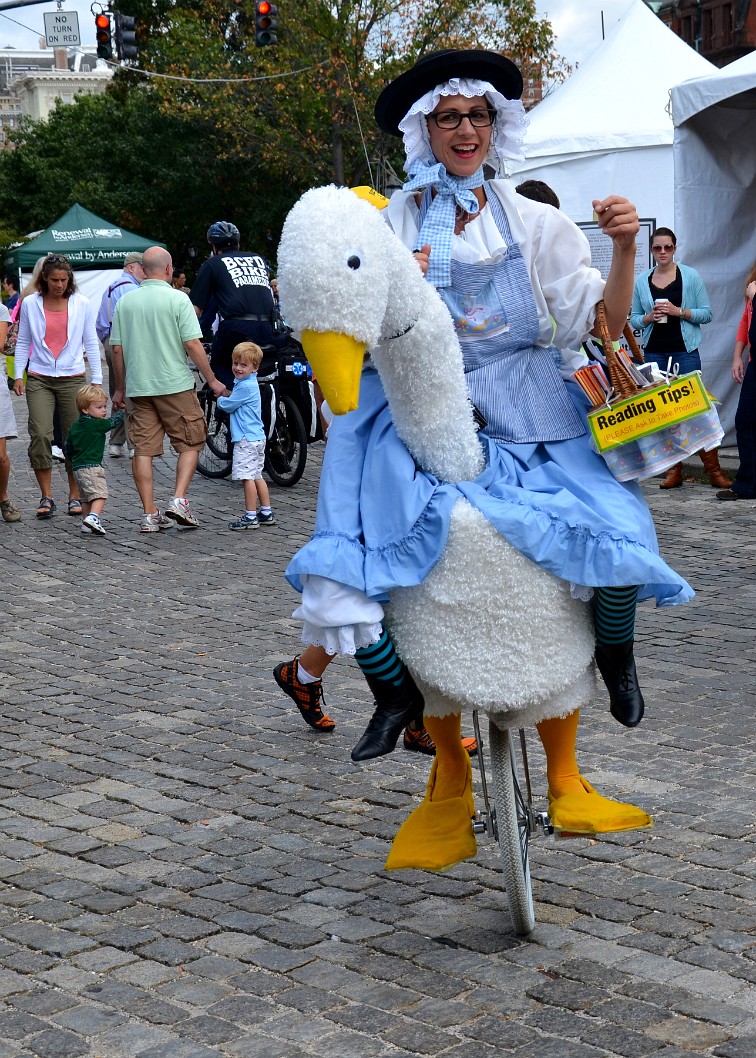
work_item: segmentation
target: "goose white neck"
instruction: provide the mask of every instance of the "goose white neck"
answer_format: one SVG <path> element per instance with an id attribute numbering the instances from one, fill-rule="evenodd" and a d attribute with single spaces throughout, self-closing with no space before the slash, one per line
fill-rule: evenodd
<path id="1" fill-rule="evenodd" d="M 464 375 L 462 354 L 450 314 L 436 291 L 423 277 L 415 261 L 400 243 L 396 246 L 410 257 L 412 272 L 405 267 L 397 270 L 405 282 L 393 285 L 382 327 L 382 334 L 400 336 L 383 338 L 372 354 L 383 384 L 398 434 L 418 464 L 441 480 L 452 482 L 475 479 L 484 468 L 483 450 L 478 438 Z"/>

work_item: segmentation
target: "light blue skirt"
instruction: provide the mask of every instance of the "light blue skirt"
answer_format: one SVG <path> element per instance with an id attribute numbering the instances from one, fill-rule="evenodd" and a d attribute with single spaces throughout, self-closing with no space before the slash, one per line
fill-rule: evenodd
<path id="1" fill-rule="evenodd" d="M 420 584 L 440 558 L 446 545 L 452 508 L 462 495 L 517 549 L 542 568 L 573 584 L 589 587 L 638 585 L 640 599 L 653 597 L 658 605 L 677 605 L 693 598 L 692 588 L 660 557 L 652 517 L 637 485 L 617 482 L 602 458 L 592 448 L 587 434 L 563 441 L 520 444 L 496 442 L 480 434 L 488 465 L 474 482 L 444 483 L 418 468 L 396 433 L 377 372 L 369 366 L 362 375 L 359 409 L 333 421 L 326 448 L 313 538 L 293 558 L 285 574 L 295 590 L 302 591 L 302 575 L 315 574 L 362 590 L 371 599 L 386 603 L 393 588 Z M 570 394 L 583 420 L 587 407 L 580 388 L 568 383 Z"/>

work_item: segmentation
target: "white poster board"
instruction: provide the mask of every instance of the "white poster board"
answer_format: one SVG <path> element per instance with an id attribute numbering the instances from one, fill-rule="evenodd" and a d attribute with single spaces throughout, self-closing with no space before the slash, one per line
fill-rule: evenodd
<path id="1" fill-rule="evenodd" d="M 592 265 L 600 271 L 603 279 L 607 280 L 612 256 L 612 240 L 602 233 L 597 222 L 578 222 L 578 225 L 587 237 L 591 251 Z M 656 219 L 651 218 L 640 218 L 640 230 L 636 239 L 636 252 L 634 266 L 634 274 L 636 278 L 650 267 L 652 263 L 650 246 L 651 242 L 651 236 L 657 225 Z"/>

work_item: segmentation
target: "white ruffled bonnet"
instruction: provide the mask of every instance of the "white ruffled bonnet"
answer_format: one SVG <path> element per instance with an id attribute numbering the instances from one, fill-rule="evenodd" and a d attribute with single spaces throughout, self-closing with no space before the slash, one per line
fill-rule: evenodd
<path id="1" fill-rule="evenodd" d="M 427 164 L 435 160 L 431 149 L 426 115 L 434 111 L 441 97 L 461 95 L 467 98 L 485 97 L 496 110 L 496 119 L 492 133 L 490 147 L 486 160 L 497 170 L 508 161 L 520 161 L 524 159 L 523 142 L 528 120 L 521 99 L 508 99 L 493 87 L 490 82 L 472 78 L 454 77 L 429 90 L 417 100 L 398 124 L 403 140 L 406 155 L 405 170 L 414 162 L 419 161 Z"/>

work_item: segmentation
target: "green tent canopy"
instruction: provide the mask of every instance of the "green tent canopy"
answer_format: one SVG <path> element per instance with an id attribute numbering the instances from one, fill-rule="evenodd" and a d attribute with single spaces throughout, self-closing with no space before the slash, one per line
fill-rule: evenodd
<path id="1" fill-rule="evenodd" d="M 4 266 L 6 271 L 31 271 L 39 258 L 53 253 L 64 254 L 76 269 L 122 269 L 125 254 L 132 252 L 142 252 L 150 246 L 164 244 L 144 238 L 101 218 L 77 203 L 33 240 L 12 249 L 5 256 Z"/>

